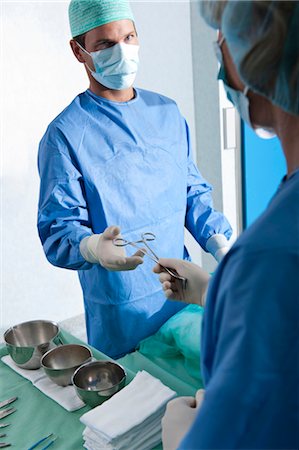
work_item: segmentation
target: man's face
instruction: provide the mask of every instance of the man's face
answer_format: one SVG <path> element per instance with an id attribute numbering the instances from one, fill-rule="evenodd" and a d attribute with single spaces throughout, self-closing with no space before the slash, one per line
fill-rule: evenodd
<path id="1" fill-rule="evenodd" d="M 124 20 L 117 21 L 106 24 L 89 31 L 85 35 L 85 40 L 84 47 L 88 53 L 106 49 L 120 43 L 135 45 L 139 44 L 136 30 L 134 24 L 131 20 L 124 19 Z M 75 40 L 71 40 L 71 45 L 76 58 L 81 62 L 86 63 L 93 71 L 94 69 L 92 58 L 88 55 L 80 48 Z"/>

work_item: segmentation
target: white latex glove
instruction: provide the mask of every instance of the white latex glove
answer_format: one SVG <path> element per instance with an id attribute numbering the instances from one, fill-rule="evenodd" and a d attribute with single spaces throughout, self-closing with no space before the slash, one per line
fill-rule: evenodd
<path id="1" fill-rule="evenodd" d="M 166 411 L 162 421 L 162 436 L 163 450 L 176 450 L 184 437 L 191 427 L 202 403 L 204 395 L 204 389 L 199 389 L 196 394 L 196 398 L 190 397 L 179 397 L 170 401 L 167 405 Z"/>
<path id="2" fill-rule="evenodd" d="M 206 244 L 206 248 L 208 252 L 212 254 L 218 263 L 219 263 L 228 252 L 230 248 L 230 243 L 223 234 L 215 234 L 209 238 Z"/>
<path id="3" fill-rule="evenodd" d="M 210 277 L 208 273 L 195 264 L 185 260 L 166 258 L 160 258 L 159 260 L 162 265 L 170 269 L 174 269 L 179 275 L 187 279 L 186 287 L 184 289 L 181 281 L 174 278 L 166 272 L 164 270 L 160 265 L 156 265 L 152 270 L 156 273 L 160 273 L 159 279 L 162 284 L 165 295 L 168 299 L 190 303 L 197 304 L 204 307 L 206 292 Z"/>
<path id="4" fill-rule="evenodd" d="M 127 257 L 124 247 L 118 247 L 113 244 L 113 239 L 120 237 L 120 228 L 116 226 L 110 226 L 101 234 L 95 234 L 84 238 L 80 243 L 80 251 L 84 259 L 89 262 L 99 264 L 106 269 L 112 271 L 122 271 L 133 270 L 139 265 L 143 263 L 143 253 L 139 250 L 131 256 Z"/>

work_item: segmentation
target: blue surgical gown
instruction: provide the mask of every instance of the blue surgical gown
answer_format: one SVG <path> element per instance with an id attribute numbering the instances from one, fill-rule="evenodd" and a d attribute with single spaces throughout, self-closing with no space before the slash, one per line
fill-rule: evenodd
<path id="1" fill-rule="evenodd" d="M 204 401 L 194 423 L 180 445 L 180 450 L 225 449 L 299 449 L 299 235 L 299 170 L 283 183 L 263 215 L 243 234 L 220 264 L 209 289 L 202 333 L 202 369 L 206 389 Z"/>
<path id="2" fill-rule="evenodd" d="M 38 161 L 41 180 L 38 219 L 38 229 L 45 253 L 49 261 L 56 266 L 77 270 L 83 291 L 88 340 L 94 347 L 115 358 L 135 349 L 140 340 L 154 333 L 171 316 L 182 308 L 181 304 L 166 301 L 157 278 L 152 273 L 153 262 L 145 256 L 144 263 L 134 271 L 120 272 L 109 272 L 98 264 L 91 264 L 85 261 L 78 250 L 81 239 L 93 233 L 102 233 L 107 226 L 119 225 L 125 238 L 131 240 L 137 240 L 143 232 L 152 232 L 158 237 L 152 244 L 154 251 L 160 255 L 180 258 L 188 256 L 184 246 L 184 224 L 204 249 L 208 238 L 219 232 L 230 238 L 231 228 L 224 216 L 213 209 L 210 185 L 204 180 L 192 160 L 188 127 L 181 115 L 175 102 L 163 96 L 145 90 L 135 89 L 135 98 L 128 102 L 115 102 L 96 96 L 89 90 L 77 96 L 71 104 L 50 124 L 40 144 Z"/>

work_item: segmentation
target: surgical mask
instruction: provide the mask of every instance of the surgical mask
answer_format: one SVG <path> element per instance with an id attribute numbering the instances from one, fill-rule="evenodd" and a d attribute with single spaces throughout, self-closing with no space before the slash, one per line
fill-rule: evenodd
<path id="1" fill-rule="evenodd" d="M 218 60 L 221 65 L 219 71 L 218 75 L 218 79 L 222 79 L 228 100 L 231 101 L 238 111 L 241 118 L 246 124 L 250 126 L 259 137 L 265 139 L 270 139 L 276 137 L 276 133 L 272 128 L 258 127 L 254 126 L 251 121 L 250 116 L 250 108 L 248 96 L 247 95 L 250 87 L 246 86 L 243 91 L 239 91 L 231 87 L 227 84 L 221 48 L 224 38 L 219 42 L 214 42 L 214 49 Z"/>
<path id="2" fill-rule="evenodd" d="M 79 47 L 87 54 L 91 56 L 95 70 L 96 71 L 91 70 L 89 66 L 86 64 L 95 80 L 109 89 L 118 90 L 126 89 L 132 86 L 136 76 L 138 68 L 139 60 L 138 54 L 139 50 L 139 46 L 137 45 L 120 43 L 106 49 L 88 53 L 78 42 Z"/>

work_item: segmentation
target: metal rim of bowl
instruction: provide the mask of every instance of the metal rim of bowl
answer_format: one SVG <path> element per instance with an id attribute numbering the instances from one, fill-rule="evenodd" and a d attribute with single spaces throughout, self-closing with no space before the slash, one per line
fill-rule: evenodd
<path id="1" fill-rule="evenodd" d="M 119 367 L 123 370 L 124 374 L 124 375 L 119 382 L 115 384 L 108 388 L 110 389 L 117 386 L 118 385 L 127 377 L 127 373 L 124 367 L 118 363 L 108 360 L 95 360 L 97 361 L 92 361 L 82 365 L 78 368 L 76 370 L 72 376 L 71 380 L 73 385 L 77 388 L 84 391 L 89 391 L 77 385 L 74 381 L 74 379 L 77 373 L 82 369 L 87 366 L 95 365 L 96 364 L 100 362 L 108 362 L 113 364 Z M 95 390 L 92 392 L 100 392 L 105 391 L 108 389 L 106 388 L 102 388 L 104 389 Z"/>
<path id="2" fill-rule="evenodd" d="M 58 323 L 52 321 L 41 319 L 35 319 L 37 320 L 32 320 L 24 322 L 14 325 L 10 327 L 5 331 L 3 335 L 5 343 L 12 346 L 19 348 L 31 348 L 39 346 L 48 343 L 49 341 L 39 343 L 39 344 L 27 346 L 23 345 L 19 345 L 13 344 L 7 341 L 6 338 L 9 333 L 15 328 L 21 326 L 26 325 L 30 323 L 42 322 L 54 325 L 57 329 L 57 333 L 49 340 L 51 340 L 55 339 L 59 334 L 60 333 L 60 329 Z"/>
<path id="3" fill-rule="evenodd" d="M 43 367 L 43 369 L 54 371 L 66 370 L 71 369 L 78 366 L 78 364 L 77 364 L 73 366 L 56 369 L 45 365 L 43 363 L 44 358 L 49 354 L 52 352 L 56 351 L 58 348 L 70 346 L 74 346 L 74 345 L 87 349 L 89 353 L 89 357 L 87 357 L 85 361 L 81 363 L 79 363 L 79 368 L 83 365 L 88 364 L 88 362 L 86 362 L 86 360 L 93 357 L 92 353 L 89 347 L 79 344 L 63 344 L 47 351 L 42 357 L 41 360 L 41 367 Z"/>

